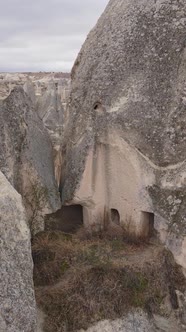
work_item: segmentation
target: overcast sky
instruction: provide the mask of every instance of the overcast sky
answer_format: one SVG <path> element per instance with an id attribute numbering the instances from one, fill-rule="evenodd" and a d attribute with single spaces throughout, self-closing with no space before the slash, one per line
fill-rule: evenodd
<path id="1" fill-rule="evenodd" d="M 0 71 L 70 71 L 74 61 L 90 29 L 96 24 L 97 20 L 107 4 L 109 0 L 2 0 L 0 14 Z"/>

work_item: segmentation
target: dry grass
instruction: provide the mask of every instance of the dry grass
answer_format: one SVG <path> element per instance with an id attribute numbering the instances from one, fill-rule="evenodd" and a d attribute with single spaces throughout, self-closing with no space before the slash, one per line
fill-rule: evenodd
<path id="1" fill-rule="evenodd" d="M 43 310 L 46 316 L 44 332 L 71 332 L 82 328 L 86 328 L 92 323 L 104 319 L 121 317 L 124 313 L 132 307 L 141 307 L 150 312 L 160 312 L 160 307 L 161 303 L 167 294 L 170 294 L 170 284 L 171 286 L 171 291 L 184 287 L 184 279 L 179 268 L 175 264 L 171 255 L 165 250 L 159 250 L 156 258 L 151 261 L 147 261 L 137 265 L 123 264 L 122 258 L 126 256 L 130 258 L 130 255 L 139 255 L 144 251 L 148 251 L 147 245 L 127 244 L 121 237 L 113 236 L 114 234 L 97 235 L 92 239 L 87 238 L 82 232 L 74 236 L 65 235 L 61 233 L 44 233 L 37 236 L 33 242 L 33 256 L 35 264 L 34 271 L 34 278 L 36 290 L 36 297 L 38 306 Z M 83 237 L 82 242 L 78 239 Z"/>
<path id="2" fill-rule="evenodd" d="M 128 244 L 135 246 L 144 246 L 144 245 L 149 243 L 149 238 L 140 237 L 135 234 L 129 233 L 125 228 L 120 225 L 114 224 L 115 223 L 110 223 L 102 229 L 98 231 L 96 228 L 97 225 L 93 225 L 91 229 L 90 230 L 83 227 L 80 228 L 76 233 L 76 238 L 77 238 L 82 241 L 96 239 L 113 241 L 111 240 L 119 240 Z M 95 227 L 96 231 L 93 231 Z"/>
<path id="3" fill-rule="evenodd" d="M 74 331 L 83 327 L 86 328 L 92 322 L 107 318 L 115 317 L 119 317 L 126 311 L 129 306 L 136 306 L 141 305 L 141 301 L 143 301 L 143 294 L 148 284 L 147 279 L 139 273 L 137 274 L 132 271 L 125 269 L 120 269 L 111 267 L 104 265 L 106 266 L 95 266 L 90 268 L 74 269 L 69 272 L 68 276 L 55 286 L 50 288 L 44 288 L 37 291 L 37 302 L 48 316 L 45 327 L 45 331 Z M 56 329 L 53 328 L 53 324 L 54 320 L 56 324 Z M 64 326 L 61 328 L 61 323 Z"/>

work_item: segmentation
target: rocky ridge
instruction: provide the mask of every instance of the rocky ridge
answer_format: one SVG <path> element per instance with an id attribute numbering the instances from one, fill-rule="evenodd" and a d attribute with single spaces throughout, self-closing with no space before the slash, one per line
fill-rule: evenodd
<path id="1" fill-rule="evenodd" d="M 43 95 L 47 88 L 49 83 L 53 80 L 56 85 L 56 88 L 59 84 L 60 88 L 61 101 L 65 104 L 68 96 L 69 91 L 69 87 L 70 75 L 67 73 L 58 73 L 52 72 L 44 73 L 46 72 L 35 73 L 29 72 L 27 73 L 0 73 L 0 99 L 3 99 L 7 97 L 15 86 L 23 86 L 29 81 L 33 83 L 35 94 L 38 97 Z"/>

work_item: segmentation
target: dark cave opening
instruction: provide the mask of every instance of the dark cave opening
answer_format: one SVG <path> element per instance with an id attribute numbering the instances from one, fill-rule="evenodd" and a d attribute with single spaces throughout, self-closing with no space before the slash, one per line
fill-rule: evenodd
<path id="1" fill-rule="evenodd" d="M 114 209 L 111 209 L 110 212 L 111 222 L 117 225 L 120 225 L 120 216 L 118 210 Z"/>
<path id="2" fill-rule="evenodd" d="M 102 105 L 101 102 L 96 102 L 93 107 L 93 109 L 99 113 L 101 113 L 102 114 L 104 110 Z"/>
<path id="3" fill-rule="evenodd" d="M 71 205 L 69 206 L 62 206 L 62 208 L 56 212 L 45 217 L 45 230 L 48 231 L 61 231 L 67 233 L 75 233 L 83 224 L 83 207 L 80 205 Z"/>
<path id="4" fill-rule="evenodd" d="M 154 213 L 142 211 L 141 214 L 141 219 L 142 225 L 144 236 L 145 237 L 150 238 L 154 236 L 155 235 L 154 220 Z"/>

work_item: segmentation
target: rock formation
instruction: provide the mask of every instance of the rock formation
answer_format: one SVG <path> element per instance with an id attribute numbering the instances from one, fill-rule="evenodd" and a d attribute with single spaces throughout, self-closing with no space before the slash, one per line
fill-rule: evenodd
<path id="1" fill-rule="evenodd" d="M 62 164 L 61 153 L 62 137 L 64 120 L 63 122 L 64 114 L 64 109 L 62 105 L 61 98 L 58 87 L 52 80 L 48 85 L 46 92 L 39 98 L 37 106 L 37 112 L 39 116 L 42 120 L 50 136 L 53 148 L 54 154 L 55 176 L 59 186 L 61 168 Z"/>
<path id="2" fill-rule="evenodd" d="M 32 102 L 34 106 L 36 103 L 36 93 L 34 84 L 29 77 L 28 79 L 23 86 L 23 88 L 25 92 L 28 96 Z"/>
<path id="3" fill-rule="evenodd" d="M 70 78 L 68 73 L 41 73 L 0 73 L 0 99 L 5 99 L 11 92 L 14 88 L 18 86 L 22 87 L 32 103 L 33 106 L 38 113 L 48 131 L 52 144 L 53 148 L 55 171 L 55 177 L 59 185 L 60 180 L 62 163 L 61 145 L 64 122 L 67 121 L 66 106 L 68 98 L 70 86 Z"/>
<path id="4" fill-rule="evenodd" d="M 72 78 L 69 111 L 69 121 L 66 129 L 65 156 L 65 171 L 62 175 L 62 197 L 65 204 L 79 204 L 83 205 L 84 223 L 91 228 L 104 227 L 107 221 L 119 223 L 130 233 L 144 237 L 148 236 L 154 226 L 161 241 L 172 251 L 178 263 L 182 265 L 186 273 L 186 221 L 185 217 L 186 173 L 186 120 L 185 116 L 186 106 L 185 96 L 186 58 L 185 38 L 186 32 L 186 4 L 184 0 L 151 0 L 135 1 L 111 0 L 96 26 L 90 33 L 78 56 L 72 71 Z"/>
<path id="5" fill-rule="evenodd" d="M 33 233 L 43 229 L 43 217 L 45 214 L 55 212 L 60 206 L 58 190 L 54 175 L 53 154 L 52 147 L 49 136 L 43 124 L 32 105 L 31 101 L 21 87 L 17 87 L 12 92 L 8 98 L 1 102 L 0 109 L 0 131 L 1 135 L 0 154 L 0 168 L 12 185 L 22 196 L 27 211 Z"/>
<path id="6" fill-rule="evenodd" d="M 175 319 L 171 317 L 172 318 L 161 317 L 157 315 L 153 319 L 149 319 L 148 315 L 146 314 L 142 311 L 133 311 L 135 312 L 130 312 L 125 318 L 112 321 L 107 320 L 100 322 L 89 328 L 86 332 L 135 332 L 156 332 L 160 331 L 165 332 L 181 332 L 184 331 L 180 328 L 179 328 Z M 84 330 L 80 330 L 79 332 L 85 332 Z"/>
<path id="7" fill-rule="evenodd" d="M 5 99 L 10 93 L 14 87 L 19 86 L 24 86 L 25 92 L 29 91 L 29 95 L 34 86 L 34 92 L 37 98 L 38 98 L 44 94 L 50 81 L 53 80 L 55 84 L 59 86 L 59 91 L 62 103 L 65 105 L 66 104 L 69 92 L 70 78 L 69 73 L 39 72 L 30 72 L 26 73 L 0 73 L 0 99 Z M 32 86 L 30 90 L 30 84 L 32 81 Z"/>
<path id="8" fill-rule="evenodd" d="M 72 80 L 69 103 L 66 111 L 66 105 L 69 86 L 69 78 L 57 73 L 0 74 L 0 118 L 0 219 L 1 229 L 0 328 L 1 332 L 36 332 L 36 312 L 32 281 L 32 264 L 30 250 L 30 228 L 33 235 L 44 229 L 44 216 L 49 230 L 68 230 L 69 223 L 71 229 L 83 223 L 89 231 L 108 230 L 122 232 L 122 236 L 143 239 L 150 238 L 153 233 L 173 253 L 175 260 L 182 268 L 186 276 L 186 129 L 186 48 L 185 44 L 186 26 L 186 0 L 111 0 L 95 27 L 90 33 L 78 56 L 71 73 Z M 182 332 L 186 327 L 186 304 L 184 283 L 182 290 L 171 284 L 169 277 L 170 267 L 165 266 L 166 292 L 149 300 L 160 301 L 159 306 L 167 300 L 170 311 L 167 316 L 161 312 L 161 317 L 148 306 L 149 316 L 145 313 L 144 305 L 142 311 L 130 309 L 121 320 L 100 322 L 86 331 L 145 331 Z M 71 268 L 72 258 L 68 262 L 64 261 L 53 266 L 60 265 L 60 279 Z M 94 245 L 88 254 L 91 260 L 95 254 Z M 50 260 L 46 254 L 45 274 Z M 47 289 L 45 284 L 40 294 L 46 295 Z M 61 208 L 59 189 L 65 206 Z M 46 243 L 50 252 L 49 237 L 47 232 Z M 53 294 L 56 299 L 56 283 Z M 63 299 L 59 298 L 60 310 Z M 86 271 L 90 270 L 86 260 Z M 49 308 L 52 299 L 49 295 Z M 61 279 L 57 280 L 59 289 Z M 21 85 L 9 93 L 17 85 Z M 59 311 L 58 318 L 62 317 Z M 67 328 L 61 325 L 62 330 Z M 166 260 L 162 260 L 166 266 Z"/>
<path id="9" fill-rule="evenodd" d="M 31 255 L 30 232 L 27 223 L 25 210 L 23 206 L 21 197 L 11 185 L 2 173 L 0 171 L 0 263 L 1 268 L 0 285 L 0 332 L 36 332 L 36 307 L 34 295 L 32 275 L 32 262 Z"/>

